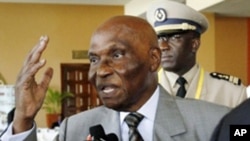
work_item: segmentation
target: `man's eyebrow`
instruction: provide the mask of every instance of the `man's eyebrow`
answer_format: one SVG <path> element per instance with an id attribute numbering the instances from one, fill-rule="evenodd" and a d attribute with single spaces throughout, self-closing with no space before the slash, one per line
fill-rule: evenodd
<path id="1" fill-rule="evenodd" d="M 96 56 L 96 54 L 92 52 L 89 51 L 87 55 L 90 56 Z"/>

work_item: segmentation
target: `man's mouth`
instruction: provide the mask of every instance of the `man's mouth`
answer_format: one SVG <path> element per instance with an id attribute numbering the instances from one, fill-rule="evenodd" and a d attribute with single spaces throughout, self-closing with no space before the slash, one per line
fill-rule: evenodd
<path id="1" fill-rule="evenodd" d="M 108 85 L 107 87 L 103 87 L 102 89 L 103 93 L 108 94 L 114 92 L 114 87 L 110 87 Z"/>
<path id="2" fill-rule="evenodd" d="M 169 61 L 172 57 L 173 56 L 167 55 L 162 55 L 161 60 L 162 61 Z"/>
<path id="3" fill-rule="evenodd" d="M 98 87 L 97 87 L 100 94 L 109 95 L 110 95 L 114 94 L 116 90 L 116 86 L 111 84 L 104 84 L 102 85 L 98 85 Z"/>

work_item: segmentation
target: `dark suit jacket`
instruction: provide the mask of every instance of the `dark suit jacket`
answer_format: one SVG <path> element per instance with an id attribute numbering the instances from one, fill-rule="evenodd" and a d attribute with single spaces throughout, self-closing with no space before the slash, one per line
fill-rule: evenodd
<path id="1" fill-rule="evenodd" d="M 250 111 L 249 113 L 250 105 L 250 99 L 248 99 L 241 104 L 233 109 L 232 111 L 225 115 L 218 125 L 216 129 L 213 134 L 211 141 L 230 141 L 230 125 L 250 125 Z"/>
<path id="2" fill-rule="evenodd" d="M 230 109 L 226 107 L 217 105 L 210 103 L 198 100 L 190 99 L 184 99 L 173 96 L 170 96 L 160 85 L 160 93 L 159 100 L 156 113 L 154 126 L 153 133 L 153 141 L 208 141 L 210 138 L 215 127 L 219 121 Z M 94 125 L 101 124 L 104 129 L 106 134 L 115 133 L 121 141 L 120 125 L 119 112 L 113 110 L 102 106 L 75 115 L 65 119 L 60 127 L 59 140 L 62 141 L 84 141 L 89 134 L 89 128 Z M 25 141 L 35 140 L 34 136 L 35 130 L 33 133 L 28 136 Z M 143 139 L 147 141 L 151 139 Z"/>

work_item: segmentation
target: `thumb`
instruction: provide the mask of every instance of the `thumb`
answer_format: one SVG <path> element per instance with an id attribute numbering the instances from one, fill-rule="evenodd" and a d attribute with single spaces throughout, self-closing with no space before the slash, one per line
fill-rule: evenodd
<path id="1" fill-rule="evenodd" d="M 89 134 L 86 139 L 86 141 L 92 141 L 92 138 L 90 134 Z"/>

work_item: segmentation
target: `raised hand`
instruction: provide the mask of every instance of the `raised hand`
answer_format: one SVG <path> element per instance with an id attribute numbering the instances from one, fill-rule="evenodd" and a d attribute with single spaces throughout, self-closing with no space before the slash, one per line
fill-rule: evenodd
<path id="1" fill-rule="evenodd" d="M 45 50 L 49 40 L 47 36 L 42 36 L 39 41 L 30 52 L 27 57 L 20 71 L 16 81 L 15 88 L 15 103 L 16 109 L 14 118 L 13 123 L 13 132 L 14 134 L 22 132 L 31 129 L 33 125 L 35 116 L 36 116 L 37 112 L 41 109 L 46 93 L 48 87 L 53 75 L 53 69 L 51 68 L 47 68 L 44 73 L 42 77 L 40 82 L 36 82 L 35 77 L 38 71 L 46 64 L 46 60 L 45 59 L 41 59 L 41 56 L 44 50 Z"/>

